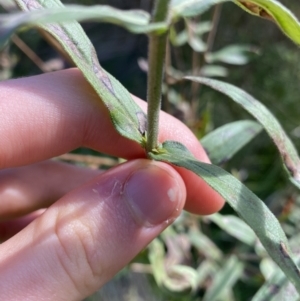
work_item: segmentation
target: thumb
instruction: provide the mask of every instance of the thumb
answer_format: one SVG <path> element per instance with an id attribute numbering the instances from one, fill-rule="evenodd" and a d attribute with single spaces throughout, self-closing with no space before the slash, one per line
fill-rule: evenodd
<path id="1" fill-rule="evenodd" d="M 128 162 L 102 174 L 84 186 L 66 195 L 51 207 L 41 216 L 12 238 L 0 246 L 0 289 L 3 300 L 60 300 L 80 300 L 91 294 L 98 289 L 129 262 L 152 240 L 167 227 L 168 223 L 178 216 L 183 207 L 186 196 L 186 191 L 183 181 L 177 172 L 167 164 L 143 159 Z"/>

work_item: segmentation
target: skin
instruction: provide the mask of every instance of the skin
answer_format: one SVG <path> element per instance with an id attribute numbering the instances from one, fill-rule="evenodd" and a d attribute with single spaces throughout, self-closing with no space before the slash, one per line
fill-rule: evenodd
<path id="1" fill-rule="evenodd" d="M 1 300 L 81 300 L 98 289 L 123 267 L 177 217 L 183 208 L 195 214 L 210 214 L 219 210 L 225 204 L 222 198 L 193 173 L 164 163 L 147 160 L 143 149 L 135 143 L 119 136 L 112 126 L 107 110 L 99 101 L 98 97 L 76 68 L 44 75 L 1 82 L 0 87 L 1 102 L 0 111 L 0 241 L 4 241 L 0 246 L 0 284 Z M 105 172 L 76 167 L 49 159 L 81 146 L 88 147 L 104 153 L 125 158 L 129 161 Z M 200 160 L 209 162 L 204 150 L 189 129 L 173 117 L 161 112 L 159 140 L 176 140 L 182 142 Z M 136 98 L 134 100 L 146 111 L 146 103 Z"/>

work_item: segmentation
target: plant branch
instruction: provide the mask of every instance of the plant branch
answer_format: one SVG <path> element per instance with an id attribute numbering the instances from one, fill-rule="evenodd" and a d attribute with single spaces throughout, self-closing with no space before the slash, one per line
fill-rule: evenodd
<path id="1" fill-rule="evenodd" d="M 161 107 L 162 81 L 163 77 L 164 63 L 166 52 L 167 32 L 161 34 L 155 33 L 150 33 L 149 44 L 148 63 L 149 67 L 148 76 L 147 95 L 148 109 L 147 116 L 148 114 L 147 137 L 146 151 L 150 152 L 154 149 L 158 148 L 158 138 L 159 118 L 159 114 Z M 168 8 L 170 0 L 156 0 L 152 20 L 152 22 L 159 22 L 164 21 L 167 17 L 168 12 Z"/>

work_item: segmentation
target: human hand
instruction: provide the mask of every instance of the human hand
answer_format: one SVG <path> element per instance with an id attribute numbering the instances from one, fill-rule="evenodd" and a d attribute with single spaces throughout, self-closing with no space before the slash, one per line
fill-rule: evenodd
<path id="1" fill-rule="evenodd" d="M 177 217 L 183 208 L 197 214 L 208 214 L 219 210 L 223 204 L 223 199 L 192 172 L 163 163 L 146 160 L 144 152 L 138 144 L 120 137 L 113 127 L 106 109 L 99 101 L 97 96 L 78 70 L 72 69 L 34 77 L 9 81 L 0 83 L 1 104 L 0 109 L 0 167 L 4 169 L 0 173 L 0 240 L 6 240 L 0 247 L 0 290 L 1 300 L 80 300 L 91 294 L 105 283 Z M 101 152 L 125 158 L 130 161 L 105 172 L 94 171 L 53 161 L 43 161 L 81 146 L 89 147 Z M 181 123 L 171 116 L 161 113 L 159 141 L 176 140 L 182 142 L 199 160 L 208 161 L 206 154 L 193 134 Z M 145 110 L 146 104 L 136 98 L 137 103 Z"/>

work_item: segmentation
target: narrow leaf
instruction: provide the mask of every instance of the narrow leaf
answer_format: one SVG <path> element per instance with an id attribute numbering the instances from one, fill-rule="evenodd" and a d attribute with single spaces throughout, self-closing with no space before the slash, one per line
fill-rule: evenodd
<path id="1" fill-rule="evenodd" d="M 261 287 L 257 292 L 251 301 L 299 301 L 299 296 L 295 288 L 292 284 L 278 268 L 277 266 L 274 266 L 269 269 L 273 271 L 270 277 L 268 277 L 266 282 Z M 290 247 L 294 250 L 295 255 L 294 259 L 299 266 L 300 260 L 299 243 L 300 239 L 300 235 L 298 234 L 294 236 L 289 240 Z M 269 260 L 267 258 L 263 260 Z"/>
<path id="2" fill-rule="evenodd" d="M 144 137 L 146 116 L 140 108 L 136 105 L 128 91 L 112 76 L 105 71 L 100 65 L 98 61 L 96 51 L 80 25 L 76 22 L 69 22 L 67 23 L 52 23 L 38 26 L 55 38 L 60 44 L 73 61 L 75 65 L 79 68 L 87 80 L 93 87 L 100 97 L 109 111 L 113 123 L 118 132 L 123 136 L 135 141 L 143 145 Z M 60 8 L 64 6 L 57 0 L 50 1 L 34 0 L 15 0 L 23 11 L 42 10 L 45 8 Z"/>
<path id="3" fill-rule="evenodd" d="M 232 0 L 240 7 L 251 14 L 274 21 L 287 36 L 293 41 L 300 46 L 300 24 L 294 14 L 279 2 L 276 0 Z"/>
<path id="4" fill-rule="evenodd" d="M 177 47 L 182 46 L 188 42 L 188 33 L 186 29 L 182 30 L 181 32 L 177 33 L 174 27 L 172 26 L 170 30 L 169 39 L 170 37 L 170 42 L 171 42 L 173 46 Z"/>
<path id="5" fill-rule="evenodd" d="M 273 276 L 264 283 L 254 296 L 251 301 L 299 301 L 299 296 L 293 285 L 292 285 L 281 271 L 277 269 Z"/>
<path id="6" fill-rule="evenodd" d="M 288 172 L 293 183 L 300 189 L 300 162 L 297 151 L 292 143 L 275 117 L 263 104 L 244 91 L 230 84 L 212 79 L 197 77 L 185 77 L 187 79 L 204 84 L 226 95 L 239 104 L 257 119 L 263 126 L 276 145 L 281 155 L 284 164 Z"/>
<path id="7" fill-rule="evenodd" d="M 256 239 L 256 236 L 252 229 L 242 220 L 237 217 L 233 215 L 223 215 L 216 213 L 215 214 L 208 216 L 207 219 L 213 222 L 226 232 L 234 237 L 239 240 L 251 246 L 253 246 L 254 243 Z"/>
<path id="8" fill-rule="evenodd" d="M 203 301 L 213 301 L 220 300 L 224 292 L 232 287 L 241 275 L 241 274 L 243 270 L 243 265 L 235 256 L 231 256 L 226 262 L 223 268 L 220 270 L 218 272 L 214 278 L 211 285 L 209 287 L 204 296 Z"/>
<path id="9" fill-rule="evenodd" d="M 58 22 L 81 21 L 94 21 L 111 23 L 121 26 L 134 33 L 147 33 L 153 31 L 165 31 L 168 26 L 164 23 L 150 23 L 150 15 L 146 12 L 142 10 L 121 10 L 105 5 L 84 6 L 82 5 L 68 5 L 64 7 L 56 5 L 52 6 L 45 4 L 43 6 L 49 8 L 46 10 L 40 10 L 37 3 L 43 3 L 40 1 L 36 0 L 27 1 L 27 7 L 30 11 L 35 8 L 38 9 L 28 13 L 17 13 L 0 15 L 0 29 L 1 43 L 3 44 L 8 37 L 19 28 L 25 26 L 32 26 Z M 16 0 L 19 4 L 26 2 L 23 0 Z M 58 5 L 58 0 L 54 2 Z"/>
<path id="10" fill-rule="evenodd" d="M 196 24 L 193 24 L 195 33 L 196 34 L 199 36 L 201 36 L 206 33 L 207 33 L 212 30 L 213 26 L 213 23 L 210 21 L 205 21 L 201 22 L 197 22 Z M 188 22 L 188 21 L 189 20 L 185 21 Z"/>
<path id="11" fill-rule="evenodd" d="M 190 46 L 195 52 L 200 52 L 198 53 L 205 52 L 207 48 L 207 47 L 206 43 L 199 37 L 198 37 L 194 35 L 190 35 L 188 41 L 188 42 Z"/>
<path id="12" fill-rule="evenodd" d="M 211 260 L 203 260 L 200 265 L 197 269 L 197 281 L 199 286 L 205 286 L 205 282 L 207 278 L 211 278 L 212 277 L 217 273 L 218 269 L 216 262 L 217 261 Z"/>
<path id="13" fill-rule="evenodd" d="M 213 6 L 220 3 L 225 2 L 232 1 L 230 0 L 172 0 L 171 3 L 171 12 L 172 18 L 185 17 L 191 17 L 199 15 L 203 13 L 209 9 Z"/>
<path id="14" fill-rule="evenodd" d="M 280 273 L 282 273 L 272 259 L 266 256 L 264 257 L 263 257 L 259 265 L 260 269 L 261 272 L 265 279 L 268 280 L 272 277 L 272 275 L 280 271 Z"/>
<path id="15" fill-rule="evenodd" d="M 203 256 L 210 259 L 213 261 L 217 261 L 221 260 L 223 255 L 222 252 L 215 244 L 211 239 L 197 229 L 197 230 L 194 229 L 189 231 L 188 236 L 189 239 L 192 245 L 197 249 L 200 254 L 205 255 Z"/>
<path id="16" fill-rule="evenodd" d="M 247 63 L 248 63 L 249 59 L 247 53 L 254 52 L 254 47 L 246 45 L 229 45 L 215 52 L 207 53 L 205 56 L 207 62 L 210 63 L 220 62 L 235 65 L 243 65 Z"/>
<path id="17" fill-rule="evenodd" d="M 149 260 L 152 268 L 153 275 L 158 286 L 162 285 L 164 280 L 167 276 L 165 269 L 164 262 L 165 256 L 165 252 L 163 243 L 158 239 L 154 239 L 148 247 L 149 252 L 148 255 Z"/>
<path id="18" fill-rule="evenodd" d="M 201 139 L 201 143 L 205 149 L 212 163 L 218 165 L 231 159 L 236 153 L 256 136 L 262 129 L 261 125 L 256 122 L 248 120 L 241 120 L 243 121 L 238 121 L 227 124 L 219 128 L 208 134 Z"/>
<path id="19" fill-rule="evenodd" d="M 217 65 L 204 65 L 200 70 L 200 74 L 201 76 L 210 77 L 226 77 L 228 74 L 228 69 L 225 67 Z"/>
<path id="20" fill-rule="evenodd" d="M 283 271 L 286 275 L 294 284 L 300 293 L 300 274 L 297 266 L 293 261 L 291 252 L 288 245 L 287 239 L 277 219 L 263 202 L 239 181 L 224 170 L 214 165 L 207 164 L 196 160 L 190 152 L 180 143 L 171 141 L 165 141 L 162 146 L 163 147 L 159 153 L 149 153 L 149 156 L 153 159 L 160 161 L 168 162 L 177 166 L 185 168 L 192 171 L 200 177 L 222 196 L 228 203 L 251 228 L 256 234 L 271 257 Z"/>

